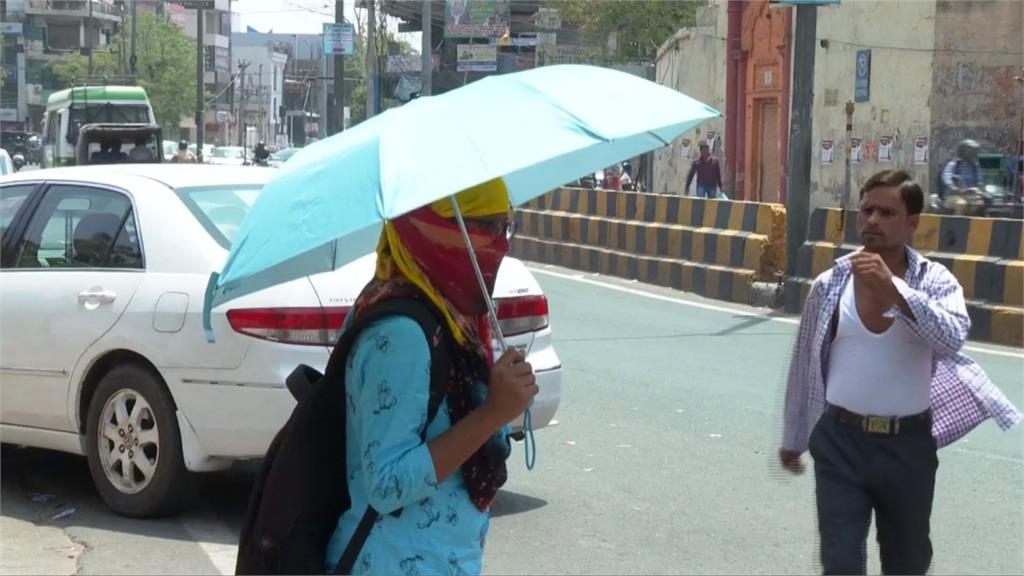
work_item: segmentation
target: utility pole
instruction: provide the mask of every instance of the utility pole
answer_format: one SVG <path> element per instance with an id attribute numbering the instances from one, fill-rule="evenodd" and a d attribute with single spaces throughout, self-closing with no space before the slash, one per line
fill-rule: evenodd
<path id="1" fill-rule="evenodd" d="M 131 23 L 132 29 L 131 36 L 130 59 L 129 57 L 130 74 L 133 78 L 137 76 L 137 64 L 136 41 L 137 36 L 136 29 L 137 19 L 136 0 L 131 0 Z"/>
<path id="2" fill-rule="evenodd" d="M 264 108 L 264 96 L 263 73 L 263 66 L 261 63 L 258 67 L 258 86 L 257 86 L 259 118 L 258 129 L 258 140 L 266 140 L 265 130 L 267 125 Z"/>
<path id="3" fill-rule="evenodd" d="M 238 64 L 239 70 L 238 83 L 239 89 L 238 108 L 236 124 L 238 128 L 238 146 L 242 147 L 245 146 L 244 138 L 245 136 L 245 102 L 246 98 L 245 85 L 245 78 L 247 74 L 246 70 L 250 66 L 250 62 L 240 60 Z"/>
<path id="4" fill-rule="evenodd" d="M 197 37 L 196 41 L 197 49 L 196 55 L 197 59 L 196 70 L 196 110 L 195 114 L 196 134 L 196 158 L 199 163 L 203 162 L 204 126 L 204 31 L 203 23 L 204 19 L 204 9 L 196 9 L 197 27 Z"/>
<path id="5" fill-rule="evenodd" d="M 335 127 L 334 132 L 340 132 L 344 130 L 345 85 L 345 55 L 333 55 L 334 65 L 334 75 Z M 344 15 L 344 0 L 336 0 L 335 5 L 335 23 L 342 24 L 345 22 Z"/>
<path id="6" fill-rule="evenodd" d="M 367 91 L 366 118 L 368 119 L 374 116 L 376 112 L 377 75 L 376 40 L 376 8 L 374 0 L 366 0 L 368 13 L 367 22 L 367 52 L 366 56 L 367 78 Z"/>
<path id="7" fill-rule="evenodd" d="M 421 69 L 421 96 L 431 96 L 432 90 L 432 0 L 423 0 L 422 7 L 422 39 L 421 52 L 422 56 Z"/>
<path id="8" fill-rule="evenodd" d="M 787 198 L 787 235 L 785 276 L 795 277 L 798 252 L 806 238 L 809 216 L 810 177 L 812 150 L 812 114 L 815 56 L 817 6 L 810 4 L 801 4 L 796 7 L 796 26 L 794 43 L 793 86 L 790 138 L 789 169 L 789 184 Z"/>

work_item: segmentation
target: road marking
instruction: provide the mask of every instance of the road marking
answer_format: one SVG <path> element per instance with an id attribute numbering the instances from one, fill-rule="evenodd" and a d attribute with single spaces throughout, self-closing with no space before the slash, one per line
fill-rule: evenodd
<path id="1" fill-rule="evenodd" d="M 181 519 L 184 527 L 222 576 L 234 575 L 237 555 L 237 545 L 223 543 L 227 542 L 237 542 L 238 538 L 234 533 L 226 528 L 222 523 L 207 515 L 197 516 L 191 515 Z"/>
<path id="2" fill-rule="evenodd" d="M 767 314 L 760 314 L 753 312 L 746 312 L 738 309 L 687 300 L 682 298 L 665 296 L 584 277 L 580 275 L 565 274 L 546 269 L 540 268 L 535 265 L 527 265 L 532 272 L 600 287 L 611 290 L 651 299 L 692 307 L 721 312 L 753 318 L 759 318 L 798 326 L 799 322 L 798 318 L 772 316 Z M 1024 360 L 1024 353 L 996 349 L 969 345 L 964 347 L 967 351 Z"/>

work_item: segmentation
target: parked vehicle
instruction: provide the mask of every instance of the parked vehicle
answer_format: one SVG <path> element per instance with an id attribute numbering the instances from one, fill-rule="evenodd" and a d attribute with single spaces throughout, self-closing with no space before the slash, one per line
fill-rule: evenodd
<path id="1" fill-rule="evenodd" d="M 10 130 L 6 130 L 0 133 L 0 148 L 4 149 L 12 157 L 17 154 L 20 154 L 28 164 L 39 164 L 41 161 L 42 152 L 40 138 L 36 133 Z"/>
<path id="2" fill-rule="evenodd" d="M 166 140 L 162 140 L 162 149 L 164 160 L 168 163 L 177 152 L 178 150 L 178 142 L 174 141 Z"/>
<path id="3" fill-rule="evenodd" d="M 27 172 L 0 179 L 0 378 L 0 440 L 87 456 L 92 476 L 104 500 L 116 513 L 148 517 L 178 509 L 189 493 L 193 472 L 222 470 L 238 459 L 261 458 L 296 404 L 283 383 L 294 366 L 304 363 L 323 371 L 344 319 L 360 290 L 374 273 L 375 256 L 371 254 L 332 273 L 314 275 L 256 292 L 213 309 L 212 323 L 217 342 L 207 343 L 202 325 L 202 306 L 210 273 L 222 267 L 238 228 L 274 171 L 221 166 L 120 164 Z M 561 365 L 552 343 L 547 299 L 527 267 L 508 257 L 500 269 L 495 290 L 499 318 L 510 345 L 526 352 L 541 386 L 532 408 L 534 428 L 547 426 L 560 403 Z"/>
<path id="4" fill-rule="evenodd" d="M 295 147 L 291 147 L 289 148 L 285 148 L 276 151 L 271 154 L 269 162 L 269 166 L 275 168 L 279 168 L 296 153 L 302 149 Z"/>
<path id="5" fill-rule="evenodd" d="M 72 88 L 56 92 L 49 97 L 44 119 L 45 135 L 43 150 L 43 167 L 72 165 L 76 164 L 76 151 L 80 127 L 89 124 L 156 124 L 156 119 L 144 88 L 133 86 L 86 86 Z"/>
<path id="6" fill-rule="evenodd" d="M 4 148 L 0 148 L 0 176 L 4 176 L 12 174 L 16 172 L 12 157 Z"/>
<path id="7" fill-rule="evenodd" d="M 247 160 L 252 158 L 252 153 L 247 151 L 244 147 L 230 146 L 218 146 L 213 148 L 209 155 L 204 157 L 204 162 L 208 164 L 227 166 L 241 166 L 246 164 Z"/>

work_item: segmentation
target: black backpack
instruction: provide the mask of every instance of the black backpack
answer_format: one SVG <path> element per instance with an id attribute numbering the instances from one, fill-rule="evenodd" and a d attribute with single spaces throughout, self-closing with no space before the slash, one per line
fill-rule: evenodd
<path id="1" fill-rule="evenodd" d="M 431 352 L 431 374 L 427 421 L 422 434 L 433 419 L 445 394 L 449 380 L 448 329 L 427 304 L 415 299 L 397 299 L 380 303 L 365 310 L 357 321 L 344 330 L 330 357 L 324 375 L 306 365 L 299 365 L 287 379 L 288 388 L 298 402 L 289 419 L 271 443 L 254 484 L 241 530 L 235 574 L 323 574 L 327 546 L 342 513 L 351 507 L 346 466 L 346 416 L 345 369 L 349 353 L 360 331 L 371 322 L 389 316 L 406 316 L 416 321 L 425 333 Z M 334 574 L 349 574 L 362 547 L 379 513 L 369 506 L 335 569 Z"/>

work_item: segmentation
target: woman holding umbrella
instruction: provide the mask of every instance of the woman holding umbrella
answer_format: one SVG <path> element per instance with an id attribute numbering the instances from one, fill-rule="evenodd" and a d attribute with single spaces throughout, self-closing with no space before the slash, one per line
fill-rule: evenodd
<path id="1" fill-rule="evenodd" d="M 378 246 L 375 278 L 364 288 L 347 320 L 349 324 L 372 305 L 393 299 L 414 299 L 429 305 L 443 320 L 452 367 L 446 394 L 434 419 L 427 424 L 431 345 L 415 320 L 395 315 L 368 324 L 358 336 L 348 358 L 345 381 L 348 415 L 347 444 L 349 487 L 352 505 L 340 518 L 327 550 L 326 568 L 333 569 L 353 535 L 367 504 L 381 513 L 354 562 L 353 573 L 480 573 L 490 504 L 507 477 L 505 461 L 510 452 L 507 423 L 523 412 L 538 390 L 532 370 L 521 352 L 509 351 L 493 362 L 487 294 L 483 294 L 449 197 L 385 223 Z M 485 285 L 491 291 L 501 262 L 508 250 L 511 228 L 509 195 L 502 179 L 495 179 L 455 195 Z"/>

